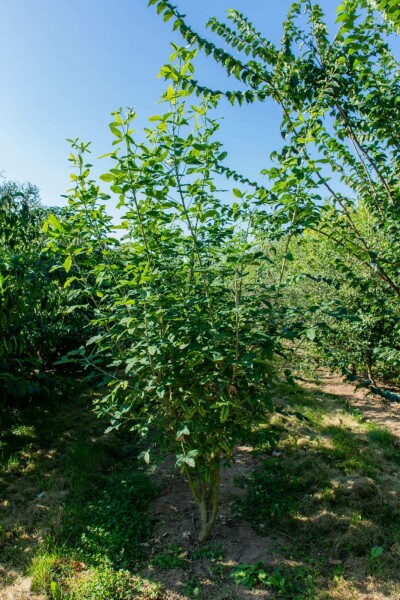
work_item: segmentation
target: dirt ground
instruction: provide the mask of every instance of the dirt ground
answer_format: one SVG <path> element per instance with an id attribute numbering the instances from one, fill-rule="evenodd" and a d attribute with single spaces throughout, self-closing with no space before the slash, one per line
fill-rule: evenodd
<path id="1" fill-rule="evenodd" d="M 234 482 L 237 477 L 253 470 L 258 461 L 248 446 L 238 447 L 233 466 L 223 469 L 221 485 L 221 510 L 210 544 L 223 546 L 224 552 L 224 563 L 227 567 L 242 564 L 253 564 L 259 562 L 273 568 L 285 561 L 282 550 L 291 543 L 290 535 L 271 529 L 266 536 L 258 536 L 249 523 L 236 520 L 229 501 L 233 492 L 240 493 Z M 172 460 L 167 460 L 159 468 L 154 476 L 161 485 L 162 493 L 157 499 L 154 506 L 156 525 L 154 537 L 149 545 L 148 551 L 154 555 L 166 544 L 181 546 L 183 556 L 196 546 L 198 526 L 195 515 L 195 506 L 188 493 L 186 482 L 177 474 Z M 9 511 L 9 501 L 0 502 L 0 519 L 14 518 L 17 525 L 27 523 L 34 513 L 37 517 L 35 532 L 27 535 L 25 552 L 31 554 L 46 533 L 52 520 L 60 518 L 65 491 L 61 479 L 59 484 L 49 488 L 42 498 L 38 498 L 35 468 L 27 464 L 26 477 L 33 487 L 28 496 L 19 487 L 19 477 L 11 484 L 15 488 L 8 491 L 15 500 L 13 514 Z M 387 429 L 400 439 L 400 405 L 389 404 L 366 394 L 363 390 L 354 391 L 354 385 L 343 383 L 341 376 L 324 374 L 318 385 L 310 381 L 301 384 L 307 389 L 334 395 L 350 402 L 352 406 L 362 412 L 366 418 Z M 273 596 L 268 590 L 258 589 L 249 590 L 224 583 L 221 589 L 208 561 L 201 560 L 191 575 L 202 583 L 202 598 L 229 600 L 241 598 L 245 600 L 263 598 L 272 600 Z M 31 592 L 29 578 L 9 568 L 7 564 L 0 565 L 0 600 L 43 600 L 43 596 L 36 595 Z M 162 582 L 165 587 L 164 600 L 182 600 L 188 597 L 182 593 L 187 573 L 178 570 L 158 569 L 156 574 L 153 567 L 143 574 Z M 382 600 L 396 597 L 376 591 L 366 579 L 364 591 L 359 590 L 356 597 L 350 588 L 347 595 L 344 589 L 337 597 L 332 592 L 332 600 Z M 44 458 L 48 465 L 48 474 L 56 467 L 57 459 L 49 456 Z"/>
<path id="2" fill-rule="evenodd" d="M 236 477 L 252 471 L 256 465 L 256 460 L 249 447 L 238 447 L 233 466 L 223 470 L 221 484 L 221 506 L 226 508 L 218 515 L 218 522 L 212 535 L 211 544 L 220 544 L 225 550 L 225 563 L 231 566 L 261 562 L 268 567 L 275 567 L 285 562 L 290 565 L 279 552 L 282 547 L 290 545 L 291 537 L 278 531 L 270 530 L 267 535 L 259 536 L 249 523 L 236 521 L 231 512 L 229 500 L 233 492 L 238 493 L 238 489 L 234 483 Z M 188 495 L 186 482 L 175 472 L 172 460 L 166 463 L 159 469 L 157 477 L 165 482 L 162 495 L 156 501 L 155 510 L 157 525 L 153 550 L 154 554 L 160 544 L 175 544 L 181 546 L 185 552 L 192 547 L 197 537 L 196 510 L 195 504 Z M 376 397 L 367 396 L 365 390 L 355 390 L 354 385 L 345 383 L 340 375 L 322 373 L 319 383 L 303 382 L 304 388 L 332 395 L 350 402 L 352 407 L 362 412 L 366 418 L 387 429 L 400 439 L 400 405 L 389 404 Z M 164 583 L 166 591 L 165 598 L 169 600 L 186 600 L 187 596 L 182 594 L 184 571 L 178 578 L 176 571 L 165 570 L 157 573 L 157 578 Z M 344 595 L 337 596 L 338 600 L 349 600 L 353 598 L 360 600 L 382 600 L 395 597 L 378 592 L 371 581 L 366 580 L 364 590 L 358 590 L 357 596 L 353 596 L 353 590 L 344 591 Z M 206 598 L 229 598 L 229 592 L 224 585 L 223 595 L 211 577 L 207 578 L 207 565 L 203 565 L 203 569 L 195 574 L 201 582 Z M 239 597 L 237 587 L 232 586 L 232 597 L 247 600 L 254 598 L 274 598 L 269 591 L 260 589 L 247 590 L 241 587 Z"/>
<path id="3" fill-rule="evenodd" d="M 272 530 L 268 536 L 258 536 L 249 523 L 235 521 L 231 508 L 230 501 L 233 491 L 237 494 L 241 491 L 235 488 L 234 480 L 241 475 L 249 474 L 257 464 L 249 446 L 237 447 L 234 464 L 230 467 L 222 469 L 221 482 L 220 505 L 225 508 L 220 511 L 217 522 L 209 542 L 210 546 L 220 545 L 224 550 L 224 564 L 231 567 L 241 564 L 251 564 L 259 562 L 274 567 L 283 559 L 279 555 L 279 548 L 287 542 L 288 536 Z M 155 502 L 155 514 L 157 519 L 156 534 L 153 540 L 155 554 L 162 544 L 176 544 L 183 548 L 183 554 L 196 546 L 198 527 L 195 503 L 190 498 L 185 480 L 177 474 L 174 465 L 174 460 L 169 460 L 158 470 L 157 477 L 164 481 L 163 492 Z M 228 599 L 229 593 L 226 583 L 221 590 L 211 574 L 207 572 L 209 568 L 207 561 L 202 561 L 193 575 L 201 581 L 204 597 L 209 598 L 217 598 L 223 591 L 223 597 Z M 180 600 L 188 598 L 182 592 L 185 574 L 182 569 L 181 578 L 177 577 L 176 570 L 157 572 L 157 579 L 162 581 L 166 590 L 165 598 L 169 600 Z M 259 589 L 249 590 L 242 588 L 240 592 L 242 599 L 271 598 L 267 591 Z M 237 598 L 237 586 L 231 585 L 232 598 Z M 153 575 L 149 570 L 148 575 Z"/>
<path id="4" fill-rule="evenodd" d="M 353 384 L 349 383 L 344 383 L 341 375 L 324 373 L 322 376 L 322 384 L 317 386 L 306 384 L 305 387 L 313 387 L 316 389 L 321 389 L 326 393 L 334 395 L 350 402 L 352 407 L 361 411 L 367 419 L 372 421 L 378 425 L 387 429 L 400 440 L 400 404 L 386 401 L 380 397 L 368 395 L 366 390 L 361 388 L 356 391 Z"/>

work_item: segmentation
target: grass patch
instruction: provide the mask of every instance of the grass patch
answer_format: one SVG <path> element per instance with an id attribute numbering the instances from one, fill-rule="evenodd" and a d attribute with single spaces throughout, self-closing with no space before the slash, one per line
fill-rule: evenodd
<path id="1" fill-rule="evenodd" d="M 174 544 L 165 546 L 152 560 L 152 564 L 157 567 L 164 569 L 174 569 L 181 568 L 185 569 L 188 565 L 188 561 L 186 559 L 186 555 L 181 546 Z"/>
<path id="2" fill-rule="evenodd" d="M 32 578 L 32 592 L 45 593 L 47 597 L 57 600 L 129 600 L 136 598 L 146 598 L 146 600 L 157 600 L 162 598 L 162 586 L 144 578 L 134 575 L 127 570 L 117 569 L 108 564 L 103 563 L 95 567 L 88 567 L 83 563 L 66 558 L 65 552 L 55 549 L 41 551 L 33 560 L 29 571 Z"/>
<path id="3" fill-rule="evenodd" d="M 89 489 L 82 490 L 85 501 L 75 494 L 66 501 L 63 535 L 72 551 L 79 556 L 81 560 L 89 561 L 93 564 L 107 563 L 119 568 L 132 568 L 143 556 L 142 544 L 150 534 L 152 525 L 148 510 L 149 504 L 155 495 L 155 488 L 143 473 L 126 468 L 113 472 L 106 478 L 100 477 L 98 481 L 93 481 Z"/>
<path id="4" fill-rule="evenodd" d="M 332 395 L 328 397 L 314 391 L 290 391 L 285 386 L 278 397 L 279 404 L 284 400 L 291 408 L 312 416 L 312 422 L 305 425 L 294 420 L 286 424 L 286 434 L 282 436 L 275 452 L 269 454 L 250 475 L 242 476 L 237 484 L 244 489 L 244 494 L 235 498 L 234 507 L 239 518 L 249 520 L 259 534 L 268 535 L 271 530 L 287 534 L 286 554 L 288 559 L 302 563 L 314 583 L 319 582 L 312 598 L 340 598 L 338 580 L 343 589 L 351 589 L 346 585 L 350 581 L 357 588 L 369 574 L 382 589 L 400 589 L 400 575 L 397 566 L 400 554 L 400 509 L 397 498 L 400 490 L 397 478 L 398 444 L 396 439 L 388 430 L 366 422 Z M 253 570 L 254 565 L 248 565 L 243 571 L 243 579 L 255 577 L 261 585 L 258 572 Z M 332 596 L 318 595 L 328 588 L 335 589 Z M 264 579 L 272 574 L 258 565 Z"/>
<path id="5" fill-rule="evenodd" d="M 32 578 L 32 589 L 51 598 L 89 600 L 141 598 L 159 598 L 161 587 L 133 574 L 145 558 L 143 542 L 147 540 L 152 530 L 152 520 L 148 506 L 156 494 L 156 488 L 137 466 L 136 453 L 131 436 L 103 435 L 107 424 L 95 418 L 91 411 L 91 396 L 82 394 L 67 402 L 51 402 L 32 409 L 13 411 L 0 435 L 0 454 L 2 461 L 2 474 L 0 482 L 6 517 L 0 529 L 0 561 L 10 566 L 10 572 L 28 573 Z"/>
<path id="6" fill-rule="evenodd" d="M 66 559 L 63 551 L 55 546 L 51 547 L 49 541 L 46 548 L 41 549 L 33 559 L 29 567 L 28 572 L 32 579 L 32 591 L 40 593 L 51 593 L 52 582 L 58 579 L 67 577 L 72 571 L 72 567 Z"/>
<path id="7" fill-rule="evenodd" d="M 215 543 L 191 548 L 188 541 L 175 536 L 165 545 L 152 544 L 153 522 L 150 506 L 158 491 L 142 471 L 137 469 L 136 451 L 129 436 L 103 433 L 106 425 L 91 415 L 88 396 L 42 406 L 34 412 L 14 411 L 0 437 L 0 456 L 2 463 L 0 486 L 11 517 L 0 525 L 0 561 L 18 572 L 31 574 L 34 591 L 54 600 L 161 599 L 168 594 L 156 580 L 160 577 L 177 584 L 176 590 L 185 598 L 241 599 L 244 586 L 262 590 L 273 598 L 292 600 L 338 600 L 359 599 L 363 581 L 367 580 L 388 597 L 400 597 L 400 575 L 397 567 L 400 554 L 400 520 L 397 440 L 386 430 L 367 422 L 340 399 L 317 391 L 309 391 L 284 384 L 278 392 L 277 403 L 289 411 L 273 418 L 275 437 L 267 428 L 255 433 L 256 470 L 237 479 L 243 493 L 234 500 L 234 518 L 249 520 L 259 535 L 275 534 L 271 563 L 232 564 L 228 548 Z M 310 419 L 304 421 L 289 415 L 297 411 Z"/>
<path id="8" fill-rule="evenodd" d="M 271 572 L 264 566 L 260 563 L 239 565 L 232 570 L 230 576 L 233 581 L 238 585 L 244 586 L 251 589 L 257 586 L 267 589 L 274 593 L 274 598 L 283 598 L 287 600 L 299 600 L 314 597 L 315 586 L 313 577 L 305 568 L 283 569 L 275 569 Z"/>

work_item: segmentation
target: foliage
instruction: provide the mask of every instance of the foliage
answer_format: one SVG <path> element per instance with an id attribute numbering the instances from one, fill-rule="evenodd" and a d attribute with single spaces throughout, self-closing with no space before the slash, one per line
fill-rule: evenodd
<path id="1" fill-rule="evenodd" d="M 288 250 L 294 236 L 301 240 L 311 232 L 319 246 L 324 238 L 330 247 L 319 273 L 313 275 L 317 284 L 332 278 L 331 273 L 337 274 L 333 281 L 343 286 L 343 308 L 360 318 L 351 327 L 338 323 L 332 336 L 325 337 L 326 325 L 332 325 L 332 319 L 323 319 L 324 327 L 320 333 L 332 355 L 336 355 L 349 330 L 354 339 L 353 347 L 358 355 L 348 356 L 347 365 L 354 361 L 371 371 L 374 363 L 390 365 L 398 361 L 398 300 L 400 293 L 398 240 L 400 217 L 398 177 L 400 131 L 398 127 L 399 68 L 388 42 L 388 35 L 393 32 L 390 24 L 380 22 L 379 15 L 365 2 L 346 0 L 337 8 L 337 30 L 334 35 L 329 34 L 321 7 L 306 0 L 293 3 L 284 24 L 281 46 L 277 46 L 264 37 L 244 15 L 234 10 L 228 11 L 229 25 L 214 18 L 207 25 L 224 43 L 223 47 L 200 35 L 190 27 L 185 17 L 167 0 L 149 0 L 166 21 L 171 19 L 186 41 L 213 58 L 229 76 L 244 84 L 244 90 L 213 90 L 194 79 L 190 73 L 181 74 L 167 68 L 162 72 L 166 79 L 180 78 L 185 89 L 238 103 L 274 100 L 282 110 L 281 134 L 284 140 L 284 146 L 270 155 L 273 166 L 264 170 L 271 183 L 268 189 L 256 184 L 261 203 L 271 207 L 264 224 L 268 238 L 282 240 L 286 258 L 285 269 L 293 256 Z M 325 312 L 330 311 L 332 294 L 322 285 L 317 295 Z M 244 180 L 241 175 L 221 165 L 220 170 L 238 180 Z M 345 362 L 345 348 L 331 362 Z M 304 274 L 312 274 L 307 264 L 299 266 Z M 383 9 L 390 4 L 382 2 L 378 6 Z M 312 334 L 320 329 L 318 323 Z"/>
<path id="2" fill-rule="evenodd" d="M 76 321 L 71 315 L 52 269 L 54 263 L 51 255 L 43 253 L 46 241 L 42 226 L 50 211 L 41 205 L 37 188 L 30 184 L 21 184 L 5 181 L 0 186 L 0 390 L 1 402 L 40 397 L 42 395 L 50 395 L 59 382 L 45 373 L 54 360 L 76 344 Z"/>
<path id="3" fill-rule="evenodd" d="M 64 575 L 69 571 L 68 566 L 63 559 L 61 551 L 55 547 L 50 550 L 45 549 L 33 558 L 29 569 L 29 573 L 32 578 L 32 582 L 31 587 L 33 592 L 41 592 L 43 591 L 50 592 L 54 577 Z"/>
<path id="4" fill-rule="evenodd" d="M 171 544 L 171 545 L 164 547 L 154 558 L 152 562 L 155 565 L 161 568 L 171 569 L 180 568 L 187 568 L 187 561 L 185 560 L 183 548 L 175 544 Z"/>
<path id="5" fill-rule="evenodd" d="M 47 593 L 49 598 L 56 600 L 130 600 L 134 598 L 145 598 L 149 600 L 157 600 L 162 597 L 162 586 L 133 575 L 128 570 L 114 569 L 108 564 L 103 564 L 86 569 L 85 565 L 76 561 L 72 561 L 59 553 L 42 551 L 42 553 L 33 559 L 30 571 L 32 578 L 32 591 Z"/>
<path id="6" fill-rule="evenodd" d="M 82 391 L 82 382 L 76 382 L 74 388 L 70 388 L 68 402 L 53 400 L 12 411 L 8 422 L 3 422 L 0 434 L 1 495 L 5 503 L 2 519 L 5 528 L 0 528 L 1 564 L 12 564 L 13 572 L 26 569 L 28 562 L 35 592 L 52 596 L 59 587 L 62 599 L 94 597 L 100 600 L 106 596 L 102 592 L 118 582 L 121 569 L 136 571 L 146 558 L 148 541 L 153 531 L 153 520 L 149 506 L 158 490 L 138 467 L 131 434 L 103 436 L 107 422 L 97 418 L 91 410 L 90 393 Z M 147 598 L 161 596 L 159 586 L 131 574 L 131 597 Z M 19 459 L 11 470 L 8 465 L 13 456 Z M 44 508 L 34 511 L 38 505 Z"/>
<path id="7" fill-rule="evenodd" d="M 302 389 L 284 384 L 275 391 L 280 405 L 287 403 L 291 412 L 300 411 L 313 418 L 308 422 L 286 419 L 286 431 L 274 451 L 264 450 L 265 463 L 257 459 L 257 468 L 265 470 L 265 478 L 258 476 L 258 496 L 252 495 L 252 476 L 241 495 L 254 497 L 258 507 L 280 504 L 289 510 L 271 516 L 266 512 L 243 512 L 242 518 L 253 522 L 259 534 L 267 534 L 266 544 L 274 562 L 261 567 L 271 584 L 259 591 L 277 598 L 329 598 L 331 582 L 335 582 L 335 593 L 344 599 L 350 597 L 347 588 L 350 583 L 362 594 L 366 573 L 374 576 L 373 590 L 382 588 L 389 597 L 397 597 L 399 588 L 398 554 L 400 547 L 400 519 L 397 496 L 400 455 L 396 439 L 386 431 L 362 419 L 338 397 L 324 394 L 322 389 Z M 2 435 L 0 442 L 12 437 L 21 463 L 12 471 L 2 468 L 3 529 L 0 533 L 2 565 L 13 572 L 24 572 L 31 555 L 36 566 L 40 556 L 41 566 L 31 574 L 46 574 L 47 584 L 37 592 L 47 591 L 50 598 L 56 583 L 65 600 L 75 598 L 102 600 L 120 577 L 125 580 L 107 547 L 108 534 L 104 536 L 104 546 L 92 554 L 80 544 L 80 535 L 96 517 L 94 508 L 87 515 L 86 506 L 101 506 L 103 531 L 112 532 L 112 510 L 120 515 L 123 502 L 111 504 L 109 514 L 105 509 L 105 497 L 122 496 L 127 488 L 119 485 L 135 468 L 136 460 L 131 435 L 103 434 L 106 423 L 91 414 L 87 396 L 78 400 L 76 389 L 68 403 L 53 403 L 19 411 L 10 427 L 9 435 Z M 142 538 L 143 557 L 129 565 L 132 587 L 127 597 L 148 598 L 166 595 L 155 580 L 176 581 L 179 574 L 180 590 L 195 597 L 210 596 L 221 599 L 243 598 L 243 588 L 233 589 L 230 572 L 241 548 L 229 540 L 220 540 L 223 545 L 203 545 L 198 548 L 192 539 L 181 538 L 172 554 L 184 561 L 188 568 L 179 573 L 161 572 L 152 561 L 161 547 L 151 533 Z M 141 487 L 140 474 L 136 473 L 144 503 L 132 511 L 134 520 L 138 509 L 147 520 L 149 513 L 147 487 Z M 172 531 L 177 522 L 184 523 L 187 516 L 173 512 L 160 529 Z M 242 524 L 230 521 L 239 517 L 224 509 L 225 531 L 241 530 Z M 35 533 L 49 527 L 54 538 L 43 543 L 35 540 Z M 256 549 L 249 546 L 241 561 L 254 567 Z M 50 510 L 35 511 L 30 508 L 37 505 L 36 494 L 43 490 L 47 492 L 40 502 Z M 382 547 L 383 551 L 376 559 L 371 556 L 372 549 Z M 272 467 L 273 477 L 268 472 L 271 461 L 281 466 Z M 303 477 L 308 479 L 309 487 L 301 487 Z M 106 560 L 99 562 L 97 557 L 104 552 Z M 259 545 L 261 558 L 265 549 L 264 543 Z M 130 589 L 121 582 L 120 590 Z M 274 421 L 282 418 L 276 412 Z"/>
<path id="8" fill-rule="evenodd" d="M 364 373 L 375 386 L 375 381 L 378 377 L 387 380 L 396 380 L 399 374 L 400 347 L 398 343 L 400 322 L 399 305 L 391 292 L 382 282 L 371 280 L 367 270 L 358 266 L 352 261 L 353 273 L 350 278 L 337 267 L 337 255 L 335 245 L 332 241 L 312 233 L 305 234 L 300 241 L 292 241 L 291 248 L 293 259 L 286 268 L 287 300 L 293 307 L 303 307 L 303 313 L 308 312 L 308 336 L 307 351 L 320 365 L 325 364 L 352 373 Z M 363 218 L 362 225 L 366 226 L 367 216 L 365 212 L 360 210 L 358 216 L 359 223 Z"/>
<path id="9" fill-rule="evenodd" d="M 64 524 L 64 532 L 69 540 L 69 544 L 84 562 L 90 560 L 92 564 L 107 563 L 115 567 L 126 568 L 135 564 L 143 555 L 142 541 L 148 537 L 151 530 L 151 520 L 148 514 L 148 506 L 155 495 L 155 488 L 143 473 L 130 470 L 125 472 L 117 472 L 108 477 L 106 482 L 100 480 L 90 488 L 85 489 L 86 498 L 80 498 L 73 496 L 66 504 Z M 83 501 L 85 505 L 85 511 L 83 516 L 81 508 Z"/>
<path id="10" fill-rule="evenodd" d="M 282 597 L 288 599 L 298 599 L 308 597 L 314 588 L 312 576 L 308 574 L 301 568 L 287 569 L 283 573 L 281 570 L 275 569 L 272 573 L 268 574 L 268 570 L 259 562 L 254 564 L 244 564 L 236 566 L 231 573 L 231 577 L 237 585 L 241 585 L 250 588 L 260 585 L 270 589 L 277 593 L 278 597 Z"/>
<path id="11" fill-rule="evenodd" d="M 314 460 L 312 456 L 301 462 L 301 469 L 298 464 L 294 470 L 287 463 L 283 464 L 281 458 L 268 457 L 247 479 L 237 482 L 246 488 L 246 495 L 241 499 L 237 499 L 236 508 L 239 514 L 246 515 L 259 532 L 268 527 L 276 527 L 293 528 L 295 517 L 301 505 L 305 494 L 310 494 L 324 487 L 328 481 L 329 471 L 320 463 L 316 469 L 313 464 Z"/>
<path id="12" fill-rule="evenodd" d="M 234 582 L 238 585 L 242 585 L 251 588 L 253 588 L 257 583 L 264 584 L 267 578 L 267 573 L 265 569 L 261 563 L 257 563 L 252 565 L 243 564 L 239 565 L 232 570 L 231 575 Z"/>
<path id="13" fill-rule="evenodd" d="M 119 570 L 114 570 L 104 565 L 95 569 L 91 569 L 71 585 L 71 590 L 67 597 L 70 600 L 98 600 L 102 599 L 117 600 L 130 600 L 133 598 L 147 598 L 150 600 L 157 600 L 162 598 L 162 589 L 160 585 L 155 583 L 149 582 L 138 577 L 134 577 L 129 571 Z"/>
<path id="14" fill-rule="evenodd" d="M 397 0 L 373 0 L 372 5 L 378 9 L 399 29 L 400 23 L 400 8 Z"/>

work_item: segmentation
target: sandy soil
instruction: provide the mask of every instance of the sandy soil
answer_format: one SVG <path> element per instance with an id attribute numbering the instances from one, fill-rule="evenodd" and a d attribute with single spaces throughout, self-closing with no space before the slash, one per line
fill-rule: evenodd
<path id="1" fill-rule="evenodd" d="M 352 407 L 361 411 L 365 417 L 378 425 L 386 428 L 400 440 L 400 404 L 388 402 L 377 396 L 367 395 L 367 391 L 361 388 L 356 391 L 354 384 L 348 383 L 344 383 L 342 375 L 332 374 L 323 374 L 322 379 L 322 384 L 318 386 L 314 384 L 304 386 L 309 388 L 312 387 L 336 396 L 350 402 Z"/>

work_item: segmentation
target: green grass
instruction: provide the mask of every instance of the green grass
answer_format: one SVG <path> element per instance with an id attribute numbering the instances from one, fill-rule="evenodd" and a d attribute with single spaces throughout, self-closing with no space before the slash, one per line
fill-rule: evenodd
<path id="1" fill-rule="evenodd" d="M 29 575 L 32 577 L 32 591 L 40 593 L 45 593 L 50 594 L 52 581 L 66 576 L 72 572 L 72 566 L 70 566 L 69 561 L 65 559 L 65 555 L 63 551 L 54 544 L 51 544 L 49 540 L 45 547 L 40 550 L 33 558 L 28 570 Z"/>
<path id="2" fill-rule="evenodd" d="M 284 598 L 284 600 L 313 599 L 315 590 L 315 583 L 312 575 L 304 568 L 291 568 L 275 569 L 271 572 L 260 563 L 246 564 L 239 565 L 232 570 L 230 576 L 236 584 L 247 587 L 251 589 L 256 586 L 268 589 L 273 593 L 275 598 Z"/>
<path id="3" fill-rule="evenodd" d="M 105 563 L 121 568 L 134 567 L 143 557 L 143 549 L 141 545 L 150 535 L 152 528 L 151 519 L 148 512 L 148 506 L 155 495 L 155 488 L 144 474 L 125 467 L 124 470 L 112 471 L 104 480 L 101 476 L 98 481 L 93 481 L 90 489 L 85 489 L 80 499 L 76 493 L 67 500 L 65 510 L 63 537 L 67 540 L 72 552 L 79 556 L 80 560 L 89 561 L 94 565 Z"/>
<path id="4" fill-rule="evenodd" d="M 160 568 L 165 569 L 187 568 L 188 562 L 185 558 L 183 554 L 184 552 L 182 547 L 176 544 L 170 544 L 161 549 L 152 560 L 153 565 Z"/>
<path id="5" fill-rule="evenodd" d="M 157 600 L 162 598 L 162 586 L 144 578 L 134 575 L 127 570 L 117 569 L 108 564 L 103 563 L 95 567 L 72 561 L 67 558 L 64 551 L 56 548 L 48 548 L 48 550 L 42 550 L 33 560 L 29 570 L 32 580 L 32 591 L 45 594 L 50 598 L 64 600 L 131 600 L 140 596 L 150 600 Z"/>

